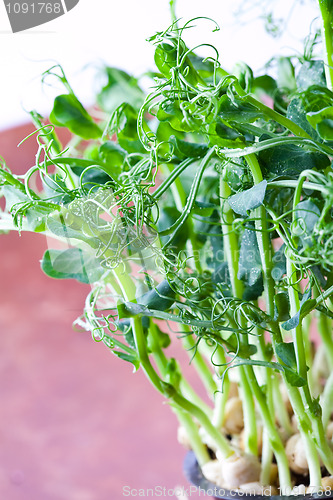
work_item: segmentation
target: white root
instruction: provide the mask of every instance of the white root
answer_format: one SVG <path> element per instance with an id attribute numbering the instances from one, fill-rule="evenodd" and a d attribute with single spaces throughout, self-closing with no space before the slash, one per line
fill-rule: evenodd
<path id="1" fill-rule="evenodd" d="M 308 474 L 309 468 L 301 436 L 299 433 L 290 437 L 286 444 L 286 452 L 290 468 L 294 472 L 298 474 L 302 474 L 304 475 Z"/>
<path id="2" fill-rule="evenodd" d="M 190 450 L 192 449 L 190 442 L 190 440 L 187 432 L 184 426 L 180 425 L 178 428 L 177 433 L 177 437 L 178 443 L 182 445 L 185 449 Z"/>
<path id="3" fill-rule="evenodd" d="M 228 489 L 238 488 L 243 484 L 251 482 L 258 482 L 260 477 L 261 466 L 257 457 L 250 455 L 239 455 L 235 454 L 228 458 L 220 461 L 222 473 L 222 486 Z"/>
<path id="4" fill-rule="evenodd" d="M 212 460 L 204 464 L 201 468 L 202 472 L 206 479 L 212 482 L 218 486 L 223 488 L 222 479 L 222 474 L 221 465 L 219 461 L 217 460 Z"/>
<path id="5" fill-rule="evenodd" d="M 290 438 L 290 434 L 285 428 L 281 427 L 279 427 L 278 430 L 279 435 L 283 444 L 285 445 L 285 444 L 288 440 Z"/>
<path id="6" fill-rule="evenodd" d="M 275 495 L 279 494 L 277 488 L 273 486 L 263 485 L 258 482 L 249 482 L 251 483 L 246 483 L 241 485 L 239 489 L 241 491 L 251 495 L 256 495 L 269 496 Z"/>
<path id="7" fill-rule="evenodd" d="M 278 472 L 278 468 L 277 464 L 273 463 L 272 462 L 270 469 L 270 474 L 269 481 L 270 485 L 278 486 L 279 481 Z"/>
<path id="8" fill-rule="evenodd" d="M 299 484 L 301 485 L 294 486 L 292 491 L 292 495 L 303 495 L 303 496 L 307 493 L 307 489 L 309 489 L 303 484 Z"/>
<path id="9" fill-rule="evenodd" d="M 230 382 L 229 393 L 229 398 L 236 397 L 238 397 L 239 396 L 238 387 L 237 383 L 232 381 Z"/>
<path id="10" fill-rule="evenodd" d="M 244 422 L 242 402 L 239 397 L 231 397 L 227 402 L 225 408 L 225 412 L 223 424 L 223 428 L 227 434 L 239 434 L 244 427 Z"/>
<path id="11" fill-rule="evenodd" d="M 329 490 L 333 490 L 333 476 L 327 476 L 322 478 L 322 487 L 325 489 Z"/>
<path id="12" fill-rule="evenodd" d="M 216 453 L 217 451 L 217 447 L 215 442 L 207 432 L 201 427 L 199 430 L 199 434 L 201 438 L 203 443 L 214 452 Z"/>
<path id="13" fill-rule="evenodd" d="M 291 424 L 292 428 L 295 433 L 298 433 L 298 424 L 297 419 L 295 415 L 294 414 L 291 418 Z"/>

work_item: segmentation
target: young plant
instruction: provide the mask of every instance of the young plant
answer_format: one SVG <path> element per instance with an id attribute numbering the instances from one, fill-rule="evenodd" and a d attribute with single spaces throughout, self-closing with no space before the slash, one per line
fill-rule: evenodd
<path id="1" fill-rule="evenodd" d="M 223 488 L 260 492 L 261 486 L 270 486 L 272 492 L 290 493 L 295 484 L 299 493 L 331 487 L 333 479 L 332 417 L 333 403 L 333 221 L 333 172 L 331 164 L 333 153 L 333 1 L 318 0 L 322 24 L 323 60 L 315 59 L 309 43 L 303 56 L 276 59 L 277 79 L 265 73 L 256 77 L 246 64 L 238 64 L 233 74 L 222 68 L 216 48 L 202 44 L 211 53 L 202 59 L 182 39 L 191 22 L 179 27 L 175 20 L 169 28 L 149 38 L 155 46 L 155 69 L 151 92 L 145 96 L 136 79 L 115 68 L 105 68 L 107 83 L 97 96 L 98 111 L 95 118 L 82 107 L 60 67 L 51 68 L 43 77 L 55 76 L 64 84 L 64 93 L 55 99 L 49 125 L 36 111 L 32 113 L 38 144 L 36 162 L 23 177 L 12 174 L 4 162 L 0 171 L 1 193 L 7 204 L 0 216 L 1 230 L 34 231 L 63 241 L 63 250 L 47 249 L 42 260 L 42 271 L 54 278 L 73 278 L 92 285 L 81 317 L 77 323 L 124 360 L 143 370 L 154 387 L 166 398 L 180 422 L 179 439 L 193 450 L 206 477 Z M 185 378 L 181 363 L 167 353 L 170 342 L 182 344 L 207 391 L 208 399 L 204 401 Z M 63 145 L 56 134 L 57 127 L 65 127 L 74 135 L 68 145 Z M 310 334 L 315 324 L 319 335 Z"/>

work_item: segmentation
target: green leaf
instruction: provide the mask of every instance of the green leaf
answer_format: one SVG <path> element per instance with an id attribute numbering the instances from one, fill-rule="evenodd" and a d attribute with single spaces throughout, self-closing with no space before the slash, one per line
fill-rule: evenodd
<path id="1" fill-rule="evenodd" d="M 275 314 L 274 319 L 279 322 L 286 321 L 288 320 L 290 316 L 289 312 L 290 306 L 289 301 L 288 294 L 284 292 L 279 292 L 274 296 Z"/>
<path id="2" fill-rule="evenodd" d="M 288 367 L 294 370 L 297 368 L 297 364 L 295 350 L 293 342 L 282 342 L 277 344 L 276 345 L 276 353 L 277 355 L 284 364 Z"/>
<path id="3" fill-rule="evenodd" d="M 292 177 L 297 176 L 304 170 L 317 168 L 319 170 L 323 169 L 330 165 L 330 160 L 325 154 L 310 152 L 295 145 L 289 144 L 266 149 L 259 152 L 259 160 L 265 174 L 265 177 L 282 176 L 288 176 Z"/>
<path id="4" fill-rule="evenodd" d="M 244 90 L 248 93 L 250 93 L 252 89 L 253 78 L 253 72 L 252 70 L 246 63 L 242 62 L 237 62 L 234 67 L 232 71 L 232 72 L 237 78 L 239 83 Z"/>
<path id="5" fill-rule="evenodd" d="M 56 206 L 52 203 L 45 202 L 42 200 L 32 200 L 20 189 L 13 185 L 4 185 L 1 190 L 6 200 L 6 210 L 10 212 L 14 218 L 15 223 L 17 223 L 17 217 L 19 210 L 22 215 L 26 216 L 29 229 L 35 232 L 40 232 L 45 231 L 47 218 L 50 213 L 54 212 Z"/>
<path id="6" fill-rule="evenodd" d="M 224 283 L 228 285 L 230 285 L 231 284 L 230 279 L 230 275 L 228 267 L 228 263 L 224 262 L 218 266 L 214 272 L 212 276 L 212 282 L 215 283 Z"/>
<path id="7" fill-rule="evenodd" d="M 182 379 L 182 375 L 178 363 L 175 358 L 172 358 L 167 362 L 165 378 L 166 383 L 172 385 L 177 391 L 179 388 L 179 386 Z"/>
<path id="8" fill-rule="evenodd" d="M 118 327 L 121 331 L 125 331 L 124 336 L 127 343 L 131 348 L 136 349 L 136 345 L 134 337 L 132 328 L 128 327 L 130 326 L 130 321 L 128 320 L 129 325 L 122 322 L 118 322 Z"/>
<path id="9" fill-rule="evenodd" d="M 307 119 L 307 111 L 303 103 L 303 99 L 300 97 L 294 97 L 291 101 L 287 109 L 287 118 L 288 118 L 299 126 L 311 137 L 316 140 L 320 139 L 319 138 L 318 134 L 314 128 L 312 127 Z"/>
<path id="10" fill-rule="evenodd" d="M 227 125 L 221 121 L 217 120 L 207 125 L 206 129 L 210 142 L 210 146 L 217 145 L 223 147 L 234 147 L 238 144 L 241 147 L 244 143 L 244 138 L 242 134 Z"/>
<path id="11" fill-rule="evenodd" d="M 107 141 L 98 148 L 94 144 L 94 148 L 87 152 L 85 150 L 85 156 L 91 160 L 92 167 L 74 166 L 71 167 L 74 173 L 79 176 L 84 172 L 82 179 L 83 184 L 85 184 L 87 189 L 90 189 L 95 184 L 105 185 L 108 182 L 113 179 L 117 179 L 121 172 L 121 168 L 127 155 L 126 151 L 113 141 Z M 95 166 L 94 164 L 96 160 L 101 165 Z"/>
<path id="12" fill-rule="evenodd" d="M 77 248 L 70 248 L 64 251 L 51 249 L 46 251 L 41 262 L 41 267 L 44 273 L 53 278 L 60 279 L 75 279 L 83 283 L 92 283 L 98 281 L 104 272 L 95 257 L 89 254 L 89 253 Z"/>
<path id="13" fill-rule="evenodd" d="M 75 96 L 71 94 L 63 94 L 65 95 L 60 95 L 55 98 L 54 105 L 50 115 L 50 120 L 54 125 L 68 128 L 73 133 L 87 140 L 90 139 L 99 139 L 103 133 Z"/>
<path id="14" fill-rule="evenodd" d="M 240 99 L 235 99 L 232 103 L 229 97 L 226 94 L 221 97 L 220 102 L 218 115 L 227 122 L 246 123 L 250 123 L 264 117 L 263 113 L 257 109 L 257 108 L 250 104 L 242 102 Z"/>
<path id="15" fill-rule="evenodd" d="M 190 118 L 189 113 L 186 120 L 185 117 L 178 101 L 168 99 L 164 99 L 159 105 L 156 115 L 158 121 L 162 122 L 167 121 L 174 130 L 181 132 L 197 132 L 203 124 L 202 125 L 202 120 Z"/>
<path id="16" fill-rule="evenodd" d="M 1 192 L 5 198 L 6 202 L 6 211 L 11 212 L 14 208 L 15 210 L 15 205 L 18 205 L 23 203 L 27 203 L 31 202 L 31 199 L 24 193 L 22 191 L 11 185 L 5 185 L 1 187 Z"/>
<path id="17" fill-rule="evenodd" d="M 212 78 L 214 73 L 214 65 L 211 60 L 204 59 L 200 57 L 193 53 L 189 53 L 188 57 L 197 73 L 203 78 Z"/>
<path id="18" fill-rule="evenodd" d="M 322 139 L 329 141 L 333 141 L 333 106 L 330 106 L 316 112 L 309 112 L 305 115 L 307 119 L 312 126 L 317 132 Z"/>
<path id="19" fill-rule="evenodd" d="M 154 328 L 155 332 L 154 332 L 160 347 L 163 349 L 168 348 L 171 343 L 171 339 L 169 335 L 162 331 L 156 323 L 154 323 Z M 151 334 L 149 330 L 148 333 L 148 348 L 153 352 L 152 346 L 151 343 Z"/>
<path id="20" fill-rule="evenodd" d="M 120 147 L 129 153 L 144 153 L 146 152 L 143 146 L 140 141 L 137 130 L 137 124 L 138 114 L 136 110 L 129 104 L 125 103 L 118 108 L 117 123 L 117 131 L 116 129 L 117 139 Z"/>
<path id="21" fill-rule="evenodd" d="M 174 153 L 179 159 L 192 158 L 199 158 L 204 157 L 208 150 L 208 146 L 206 144 L 194 143 L 182 140 L 174 136 L 170 137 L 170 143 L 174 145 Z"/>
<path id="22" fill-rule="evenodd" d="M 278 73 L 277 83 L 279 88 L 284 90 L 293 91 L 296 89 L 295 70 L 290 57 L 279 57 L 277 60 L 278 65 L 277 69 Z"/>
<path id="23" fill-rule="evenodd" d="M 291 385 L 295 387 L 302 387 L 306 385 L 307 383 L 308 382 L 295 371 L 287 367 L 284 367 L 284 371 L 287 382 Z"/>
<path id="24" fill-rule="evenodd" d="M 283 275 L 285 275 L 287 271 L 286 270 L 286 263 L 285 248 L 285 244 L 282 244 L 280 248 L 275 252 L 273 258 L 272 257 L 273 266 L 271 274 L 274 280 L 278 282 L 282 279 Z"/>
<path id="25" fill-rule="evenodd" d="M 119 145 L 112 141 L 107 141 L 101 145 L 99 149 L 99 155 L 102 161 L 106 163 L 112 167 L 120 167 L 122 166 L 127 155 L 127 152 L 119 146 Z"/>
<path id="26" fill-rule="evenodd" d="M 165 42 L 159 43 L 156 47 L 154 57 L 154 61 L 158 69 L 166 78 L 170 78 L 171 74 L 171 70 L 177 65 L 177 56 L 178 52 L 177 48 L 177 44 L 173 38 L 169 42 Z"/>
<path id="27" fill-rule="evenodd" d="M 240 357 L 245 359 L 249 359 L 253 355 L 257 353 L 257 347 L 252 344 L 244 344 L 240 343 L 239 336 L 232 334 L 226 339 L 224 338 L 221 340 L 213 336 L 213 337 L 217 344 L 224 348 L 225 346 L 228 350 L 228 353 L 233 353 Z"/>
<path id="28" fill-rule="evenodd" d="M 171 136 L 176 136 L 176 137 L 181 139 L 186 135 L 182 132 L 175 130 L 167 121 L 163 121 L 161 122 L 156 119 L 155 118 L 157 125 L 156 135 L 158 143 L 159 142 L 168 142 Z M 152 125 L 154 123 L 153 119 L 152 121 Z"/>
<path id="29" fill-rule="evenodd" d="M 134 368 L 134 372 L 138 370 L 140 366 L 140 361 L 137 356 L 112 349 L 112 353 L 116 355 L 119 358 L 132 364 L 133 364 Z"/>
<path id="30" fill-rule="evenodd" d="M 319 128 L 325 137 L 327 133 L 329 137 L 331 133 L 331 126 L 330 122 L 319 125 L 322 120 L 325 122 L 325 110 L 321 116 L 322 111 L 326 109 L 329 110 L 333 105 L 333 93 L 325 87 L 321 87 L 317 85 L 313 85 L 306 90 L 302 92 L 292 100 L 288 107 L 287 117 L 296 123 L 301 127 L 314 139 L 319 142 L 323 140 L 318 133 Z M 331 120 L 330 115 L 326 119 Z M 313 122 L 313 126 L 309 125 Z"/>
<path id="31" fill-rule="evenodd" d="M 140 108 L 144 100 L 144 96 L 143 92 L 139 86 L 137 79 L 131 76 L 124 71 L 117 68 L 109 67 L 105 67 L 104 69 L 107 79 L 107 83 L 97 95 L 97 101 L 101 108 L 108 113 L 113 113 L 122 103 L 126 102 L 130 104 L 133 108 L 138 109 Z"/>
<path id="32" fill-rule="evenodd" d="M 263 75 L 254 79 L 252 85 L 252 91 L 260 97 L 264 94 L 265 94 L 273 98 L 275 96 L 277 88 L 277 84 L 276 82 L 271 76 L 267 75 Z"/>
<path id="33" fill-rule="evenodd" d="M 262 294 L 264 290 L 263 279 L 261 274 L 260 276 L 256 282 L 250 285 L 245 286 L 243 293 L 243 297 L 242 295 L 243 300 L 250 301 L 258 299 Z"/>
<path id="34" fill-rule="evenodd" d="M 143 295 L 137 298 L 137 303 L 145 306 L 152 309 L 163 311 L 170 309 L 174 302 L 175 292 L 170 286 L 167 280 L 164 280 L 154 288 Z"/>
<path id="35" fill-rule="evenodd" d="M 57 172 L 53 173 L 55 174 L 50 174 L 42 178 L 42 182 L 44 191 L 44 197 L 51 199 L 53 204 L 55 203 L 61 206 L 71 202 L 76 195 L 69 191 L 67 186 L 61 174 Z"/>
<path id="36" fill-rule="evenodd" d="M 50 213 L 54 212 L 54 207 L 49 207 L 41 205 L 37 205 L 28 209 L 25 213 L 27 220 L 29 228 L 35 232 L 42 232 L 46 230 L 47 219 Z"/>
<path id="37" fill-rule="evenodd" d="M 174 206 L 166 206 L 160 211 L 160 215 L 157 224 L 158 232 L 160 233 L 167 230 L 171 228 L 176 221 L 180 218 L 181 214 Z M 188 238 L 188 225 L 185 221 L 180 232 L 179 230 L 173 241 L 173 245 L 178 251 L 184 247 Z M 162 245 L 166 243 L 169 239 L 168 235 L 160 236 Z"/>
<path id="38" fill-rule="evenodd" d="M 311 247 L 313 243 L 312 242 L 312 236 L 315 226 L 319 219 L 321 213 L 319 209 L 316 204 L 314 204 L 312 200 L 308 199 L 297 204 L 295 212 L 294 217 L 295 222 L 292 229 L 292 233 L 297 236 L 298 236 L 303 246 Z"/>
<path id="39" fill-rule="evenodd" d="M 270 368 L 284 372 L 287 380 L 292 386 L 299 387 L 306 385 L 306 380 L 302 377 L 298 375 L 298 373 L 286 366 L 284 366 L 278 363 L 266 361 L 247 359 L 243 359 L 238 362 L 232 364 L 228 369 L 243 365 L 262 366 L 268 368 Z"/>
<path id="40" fill-rule="evenodd" d="M 250 286 L 254 285 L 259 279 L 261 275 L 261 259 L 259 250 L 257 242 L 256 233 L 254 230 L 245 229 L 242 237 L 241 244 L 239 260 L 238 278 L 246 282 Z"/>
<path id="41" fill-rule="evenodd" d="M 61 213 L 54 213 L 48 217 L 47 222 L 47 226 L 52 233 L 63 238 L 68 239 L 77 239 L 83 241 L 87 243 L 94 248 L 98 248 L 99 242 L 98 238 L 93 238 L 86 235 L 81 231 L 83 222 L 78 216 L 79 221 L 79 225 L 75 228 L 71 227 L 71 223 L 68 219 L 68 217 L 72 217 L 72 214 L 68 213 L 63 214 Z"/>
<path id="42" fill-rule="evenodd" d="M 216 209 L 216 204 L 200 201 L 196 200 L 194 203 L 192 210 L 192 214 L 198 215 L 206 218 L 211 217 Z"/>
<path id="43" fill-rule="evenodd" d="M 297 87 L 299 91 L 307 90 L 310 86 L 315 85 L 326 87 L 325 69 L 323 61 L 319 60 L 313 60 L 311 61 L 305 61 L 303 62 L 296 78 Z"/>
<path id="44" fill-rule="evenodd" d="M 103 170 L 99 168 L 87 168 L 76 166 L 72 167 L 73 173 L 78 176 L 82 176 L 82 184 L 87 188 L 85 189 L 90 189 L 97 185 L 98 186 L 104 185 L 108 182 L 112 181 L 112 178 Z"/>
<path id="45" fill-rule="evenodd" d="M 264 180 L 251 188 L 236 194 L 228 198 L 228 202 L 230 206 L 234 212 L 245 217 L 248 216 L 248 212 L 262 205 L 266 192 L 267 182 L 268 181 Z"/>
<path id="46" fill-rule="evenodd" d="M 295 328 L 299 325 L 301 319 L 308 311 L 312 310 L 316 303 L 316 299 L 310 299 L 311 295 L 312 294 L 310 286 L 309 288 L 304 294 L 301 302 L 300 303 L 300 308 L 298 312 L 291 318 L 282 324 L 282 328 L 287 331 L 289 331 Z"/>

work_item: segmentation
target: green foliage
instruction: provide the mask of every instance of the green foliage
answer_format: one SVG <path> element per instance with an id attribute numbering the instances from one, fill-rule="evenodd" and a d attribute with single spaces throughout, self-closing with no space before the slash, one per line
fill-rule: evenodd
<path id="1" fill-rule="evenodd" d="M 300 303 L 300 307 L 296 314 L 291 318 L 282 324 L 282 326 L 285 330 L 289 331 L 297 327 L 298 326 L 303 315 L 305 315 L 308 311 L 312 309 L 316 303 L 315 299 L 311 299 L 311 294 L 312 292 L 310 287 L 304 294 Z"/>
<path id="2" fill-rule="evenodd" d="M 58 250 L 47 250 L 44 254 L 43 258 L 41 262 L 41 267 L 45 274 L 52 278 L 61 279 L 75 279 L 83 283 L 92 283 L 97 281 L 103 273 L 103 271 L 100 267 L 98 262 L 94 256 L 78 248 L 70 248 L 64 251 Z"/>
<path id="3" fill-rule="evenodd" d="M 276 77 L 268 69 L 257 75 L 244 63 L 236 64 L 232 74 L 223 69 L 215 47 L 205 44 L 200 48 L 211 51 L 209 57 L 201 57 L 182 39 L 190 23 L 180 27 L 175 23 L 150 38 L 155 47 L 155 63 L 149 95 L 145 96 L 140 80 L 117 68 L 104 67 L 105 83 L 97 96 L 98 121 L 83 108 L 63 74 L 57 75 L 68 92 L 56 97 L 50 117 L 51 126 L 36 112 L 32 112 L 38 147 L 35 164 L 22 176 L 14 176 L 3 162 L 0 171 L 0 196 L 5 197 L 6 207 L 0 214 L 0 230 L 16 229 L 43 233 L 59 240 L 67 250 L 47 249 L 41 263 L 43 272 L 56 279 L 74 279 L 91 285 L 80 324 L 119 358 L 143 369 L 153 384 L 175 407 L 191 413 L 200 396 L 192 398 L 179 360 L 168 356 L 167 347 L 184 339 L 191 347 L 190 354 L 207 387 L 216 389 L 218 378 L 226 377 L 230 367 L 241 367 L 241 391 L 246 416 L 255 400 L 262 414 L 265 431 L 272 407 L 275 378 L 296 389 L 295 413 L 304 402 L 304 414 L 295 415 L 307 435 L 320 429 L 321 407 L 311 391 L 317 382 L 306 373 L 312 362 L 307 328 L 302 320 L 316 309 L 328 322 L 332 320 L 331 301 L 333 294 L 333 170 L 333 94 L 328 83 L 329 65 L 312 55 L 312 45 L 303 57 L 275 57 Z M 73 136 L 69 144 L 62 144 L 53 126 L 65 127 Z M 271 441 L 276 456 L 284 451 L 278 434 Z M 324 339 L 333 360 L 333 342 L 324 331 Z M 194 413 L 196 424 L 201 407 L 207 411 L 204 403 Z M 318 431 L 316 445 L 325 433 Z"/>
<path id="4" fill-rule="evenodd" d="M 261 206 L 264 200 L 267 184 L 265 180 L 247 190 L 245 190 L 232 196 L 227 200 L 234 212 L 245 217 L 248 216 L 250 211 Z"/>
<path id="5" fill-rule="evenodd" d="M 259 159 L 265 175 L 269 178 L 280 176 L 296 177 L 305 170 L 312 169 L 316 169 L 320 170 L 330 165 L 330 160 L 326 155 L 319 153 L 314 153 L 307 151 L 300 147 L 287 144 L 260 151 L 259 155 Z"/>
<path id="6" fill-rule="evenodd" d="M 102 134 L 100 129 L 90 116 L 76 97 L 71 94 L 63 94 L 65 95 L 60 95 L 55 99 L 53 108 L 50 115 L 50 122 L 56 126 L 65 127 L 73 133 L 84 139 L 98 139 Z"/>
<path id="7" fill-rule="evenodd" d="M 304 61 L 297 75 L 296 79 L 297 87 L 299 91 L 305 91 L 313 85 L 316 85 L 324 87 L 326 86 L 325 72 L 324 65 L 323 61 L 319 60 L 315 60 L 313 61 Z"/>
<path id="8" fill-rule="evenodd" d="M 124 71 L 113 67 L 105 67 L 101 72 L 104 77 L 105 75 L 107 82 L 96 96 L 97 102 L 104 111 L 108 113 L 112 113 L 122 104 L 126 102 L 138 110 L 144 101 L 144 94 L 135 78 Z"/>
<path id="9" fill-rule="evenodd" d="M 257 242 L 256 234 L 254 228 L 250 229 L 245 229 L 242 237 L 240 250 L 238 278 L 245 280 L 248 284 L 250 286 L 254 285 L 258 280 L 260 276 L 261 272 L 261 263 L 260 254 Z"/>
<path id="10" fill-rule="evenodd" d="M 308 112 L 306 116 L 309 122 L 323 140 L 332 141 L 333 139 L 333 106 L 329 106 L 322 109 L 322 110 L 315 112 Z"/>

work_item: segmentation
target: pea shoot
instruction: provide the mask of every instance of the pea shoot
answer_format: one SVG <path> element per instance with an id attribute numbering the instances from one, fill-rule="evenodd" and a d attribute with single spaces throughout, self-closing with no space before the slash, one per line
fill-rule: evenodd
<path id="1" fill-rule="evenodd" d="M 80 102 L 60 66 L 52 68 L 42 76 L 44 80 L 53 74 L 63 86 L 63 93 L 55 99 L 49 123 L 36 112 L 31 112 L 38 148 L 35 164 L 22 177 L 13 174 L 3 160 L 0 170 L 0 195 L 6 199 L 6 209 L 0 213 L 0 230 L 32 231 L 56 238 L 64 243 L 64 250 L 47 249 L 40 267 L 50 277 L 92 284 L 77 324 L 136 370 L 143 370 L 151 384 L 167 399 L 180 424 L 178 439 L 193 451 L 206 478 L 222 488 L 247 490 L 269 486 L 272 493 L 316 492 L 333 485 L 332 415 L 333 411 L 333 169 L 333 1 L 318 0 L 318 13 L 321 17 L 322 60 L 313 55 L 320 35 L 306 41 L 304 55 L 276 59 L 279 78 L 263 73 L 257 75 L 243 62 L 231 74 L 222 66 L 217 49 L 204 43 L 190 49 L 183 39 L 192 22 L 182 24 L 175 16 L 175 4 L 171 2 L 173 21 L 169 27 L 148 39 L 155 47 L 155 67 L 149 95 L 142 90 L 139 79 L 113 67 L 105 67 L 106 83 L 95 98 L 100 110 L 89 113 Z M 208 395 L 205 401 L 186 379 L 182 363 L 168 353 L 170 344 L 180 344 L 188 353 L 192 369 L 197 372 Z M 73 134 L 69 144 L 62 144 L 56 132 L 62 126 Z M 34 176 L 39 176 L 44 190 L 36 191 Z M 206 58 L 198 55 L 202 49 L 210 53 Z M 313 324 L 317 326 L 318 338 L 312 335 Z"/>

